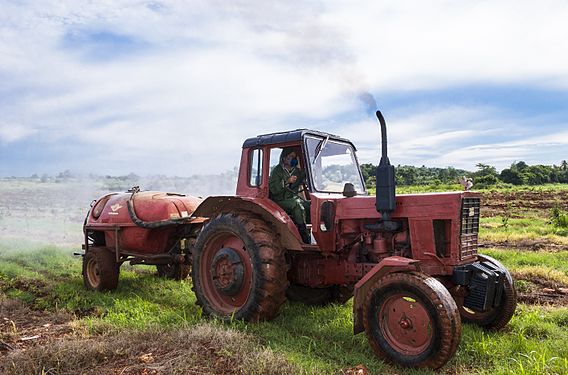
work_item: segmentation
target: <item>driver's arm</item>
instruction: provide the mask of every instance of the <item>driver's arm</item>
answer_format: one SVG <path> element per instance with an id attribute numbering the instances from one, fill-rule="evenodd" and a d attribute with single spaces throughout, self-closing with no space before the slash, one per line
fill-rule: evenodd
<path id="1" fill-rule="evenodd" d="M 278 197 L 283 194 L 286 189 L 285 185 L 286 181 L 285 182 L 286 176 L 282 172 L 281 168 L 275 167 L 272 172 L 269 179 L 269 187 L 270 191 L 274 197 Z"/>

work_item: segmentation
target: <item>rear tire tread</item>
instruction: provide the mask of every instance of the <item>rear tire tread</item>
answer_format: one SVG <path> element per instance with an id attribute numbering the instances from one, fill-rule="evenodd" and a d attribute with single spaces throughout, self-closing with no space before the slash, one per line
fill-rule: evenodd
<path id="1" fill-rule="evenodd" d="M 285 291 L 288 285 L 286 264 L 283 250 L 276 235 L 264 221 L 249 213 L 240 213 L 238 214 L 222 214 L 213 219 L 206 225 L 198 238 L 194 255 L 194 262 L 199 258 L 203 247 L 206 243 L 209 235 L 218 230 L 229 230 L 241 237 L 244 243 L 248 242 L 247 250 L 256 253 L 251 259 L 256 259 L 253 265 L 259 272 L 252 275 L 256 280 L 257 288 L 251 291 L 253 302 L 248 306 L 244 306 L 235 313 L 235 318 L 253 322 L 273 319 L 278 313 L 281 307 L 286 300 Z M 216 311 L 212 308 L 201 290 L 199 278 L 199 266 L 194 264 L 192 273 L 194 289 L 197 299 L 197 304 L 201 306 L 205 315 L 216 315 Z M 230 319 L 230 316 L 220 316 L 224 319 Z"/>

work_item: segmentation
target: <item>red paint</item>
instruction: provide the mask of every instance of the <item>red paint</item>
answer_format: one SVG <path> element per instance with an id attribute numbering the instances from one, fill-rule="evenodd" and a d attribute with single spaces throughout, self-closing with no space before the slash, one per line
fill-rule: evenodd
<path id="1" fill-rule="evenodd" d="M 415 300 L 407 293 L 402 292 L 393 295 L 388 298 L 381 307 L 376 318 L 379 322 L 379 326 L 383 335 L 391 347 L 396 348 L 398 352 L 404 353 L 406 355 L 420 355 L 432 342 L 433 338 L 431 325 L 432 325 L 431 319 L 427 311 L 423 305 Z"/>
<path id="2" fill-rule="evenodd" d="M 222 233 L 211 239 L 206 246 L 206 251 L 202 254 L 203 260 L 200 264 L 200 281 L 212 304 L 216 310 L 229 314 L 244 305 L 248 299 L 252 286 L 252 267 L 250 258 L 246 251 L 243 243 L 239 237 L 229 233 Z M 229 248 L 237 254 L 239 264 L 242 268 L 243 272 L 242 281 L 237 285 L 237 289 L 233 295 L 229 295 L 218 289 L 224 286 L 222 282 L 216 285 L 213 275 L 210 271 L 214 266 L 218 276 L 221 276 L 228 285 L 235 282 L 236 277 L 234 273 L 235 269 L 229 268 L 224 260 L 215 263 L 214 259 L 219 250 L 224 248 Z"/>

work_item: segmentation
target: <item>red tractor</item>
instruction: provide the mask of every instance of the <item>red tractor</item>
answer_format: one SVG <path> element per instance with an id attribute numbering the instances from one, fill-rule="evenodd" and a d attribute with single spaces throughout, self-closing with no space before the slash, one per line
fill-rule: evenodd
<path id="1" fill-rule="evenodd" d="M 470 191 L 427 194 L 395 195 L 395 171 L 387 156 L 385 121 L 377 111 L 382 133 L 382 157 L 376 171 L 376 198 L 368 195 L 359 167 L 354 146 L 350 141 L 331 134 L 306 129 L 257 136 L 244 142 L 235 196 L 213 196 L 204 200 L 179 194 L 140 191 L 136 187 L 128 192 L 105 195 L 92 205 L 84 226 L 85 235 L 83 276 L 86 287 L 93 290 L 109 290 L 117 287 L 120 264 L 156 264 L 160 275 L 178 279 L 185 278 L 191 269 L 194 292 L 204 313 L 222 318 L 255 321 L 274 319 L 286 299 L 313 304 L 344 303 L 353 296 L 354 334 L 365 332 L 374 351 L 381 359 L 406 366 L 440 368 L 453 356 L 460 341 L 462 320 L 490 330 L 499 330 L 509 322 L 516 308 L 516 293 L 511 275 L 500 262 L 477 252 L 480 211 L 480 195 Z M 270 198 L 269 176 L 284 147 L 293 148 L 307 177 L 299 198 L 310 201 L 311 243 L 304 243 L 297 227 L 286 212 Z"/>

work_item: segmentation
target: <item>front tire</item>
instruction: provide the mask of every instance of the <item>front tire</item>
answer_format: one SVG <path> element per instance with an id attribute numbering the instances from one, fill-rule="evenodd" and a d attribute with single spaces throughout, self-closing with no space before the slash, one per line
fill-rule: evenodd
<path id="1" fill-rule="evenodd" d="M 461 321 L 456 304 L 449 292 L 438 280 L 421 273 L 391 273 L 377 280 L 367 293 L 363 311 L 365 331 L 372 349 L 381 359 L 407 367 L 427 367 L 437 370 L 450 360 L 455 353 L 461 337 Z"/>
<path id="2" fill-rule="evenodd" d="M 119 276 L 120 263 L 116 262 L 114 254 L 104 247 L 91 247 L 86 253 L 83 258 L 83 279 L 85 287 L 89 290 L 98 291 L 113 290 L 117 288 Z"/>
<path id="3" fill-rule="evenodd" d="M 197 302 L 202 308 L 204 314 L 217 316 L 225 320 L 235 319 L 251 321 L 271 320 L 277 315 L 286 298 L 285 293 L 288 283 L 286 275 L 286 263 L 283 250 L 271 229 L 264 221 L 251 215 L 237 215 L 225 214 L 212 219 L 199 234 L 193 255 L 192 276 Z"/>

